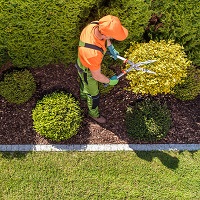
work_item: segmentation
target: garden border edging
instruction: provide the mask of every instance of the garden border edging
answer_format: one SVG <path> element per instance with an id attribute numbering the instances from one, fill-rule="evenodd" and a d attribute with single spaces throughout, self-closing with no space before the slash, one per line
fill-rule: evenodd
<path id="1" fill-rule="evenodd" d="M 195 151 L 200 150 L 200 144 L 88 144 L 60 145 L 56 144 L 44 145 L 39 145 L 28 144 L 24 145 L 0 145 L 0 152 L 6 152 L 4 151 L 11 152 L 19 151 L 20 152 L 35 151 L 39 152 L 40 151 L 58 151 L 62 152 L 67 151 L 82 151 L 80 152 L 87 151 L 184 151 L 182 150 Z"/>

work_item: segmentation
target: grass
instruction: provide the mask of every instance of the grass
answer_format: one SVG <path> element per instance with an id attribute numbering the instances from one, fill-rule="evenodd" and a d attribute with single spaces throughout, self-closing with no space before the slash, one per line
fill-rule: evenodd
<path id="1" fill-rule="evenodd" d="M 181 152 L 176 151 L 170 152 L 154 151 L 156 152 L 42 152 L 16 153 L 0 153 L 0 199 L 5 200 L 63 200 L 102 199 L 108 200 L 127 199 L 133 200 L 137 199 L 186 200 L 200 199 L 200 151 L 192 152 L 185 151 Z"/>

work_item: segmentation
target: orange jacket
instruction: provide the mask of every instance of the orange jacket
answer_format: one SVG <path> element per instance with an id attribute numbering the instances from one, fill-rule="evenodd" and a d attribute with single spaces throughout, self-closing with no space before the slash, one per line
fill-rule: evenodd
<path id="1" fill-rule="evenodd" d="M 88 68 L 91 70 L 96 70 L 100 68 L 101 66 L 102 60 L 104 55 L 100 52 L 100 51 L 84 47 L 79 46 L 78 49 L 78 54 L 80 61 L 84 67 Z M 101 48 L 106 52 L 106 40 L 100 40 L 95 36 L 94 32 L 95 28 L 99 25 L 95 24 L 88 24 L 83 30 L 80 36 L 80 41 L 91 44 L 95 45 Z"/>

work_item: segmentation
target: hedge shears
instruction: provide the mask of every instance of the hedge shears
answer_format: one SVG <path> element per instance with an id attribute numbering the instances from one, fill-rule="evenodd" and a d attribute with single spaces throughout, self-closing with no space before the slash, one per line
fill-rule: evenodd
<path id="1" fill-rule="evenodd" d="M 121 60 L 130 65 L 130 67 L 128 69 L 124 70 L 122 70 L 122 74 L 121 72 L 118 76 L 117 74 L 117 79 L 118 79 L 125 75 L 134 69 L 138 71 L 141 71 L 152 74 L 156 74 L 156 73 L 150 70 L 144 68 L 140 68 L 140 66 L 150 64 L 156 62 L 156 60 L 149 60 L 142 62 L 137 63 L 133 63 L 133 62 L 125 58 L 118 55 L 117 54 L 117 58 Z M 107 84 L 103 85 L 106 87 L 109 85 Z"/>
<path id="2" fill-rule="evenodd" d="M 122 73 L 117 76 L 118 79 L 129 72 L 133 69 L 138 70 L 136 71 L 141 71 L 152 74 L 156 74 L 156 73 L 150 70 L 143 68 L 138 67 L 140 66 L 150 64 L 156 62 L 156 60 L 149 60 L 142 62 L 136 63 L 136 64 L 129 60 L 118 55 L 117 54 L 117 58 L 124 61 L 124 63 L 130 64 L 130 67 L 126 70 L 122 70 Z"/>

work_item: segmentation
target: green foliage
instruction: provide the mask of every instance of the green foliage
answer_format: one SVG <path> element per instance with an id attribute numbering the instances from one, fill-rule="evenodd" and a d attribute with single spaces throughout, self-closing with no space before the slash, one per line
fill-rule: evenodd
<path id="1" fill-rule="evenodd" d="M 9 1 L 1 0 L 0 1 L 0 55 L 7 52 L 15 66 L 21 67 L 34 67 L 46 65 L 53 62 L 61 62 L 68 63 L 76 60 L 77 54 L 77 49 L 80 32 L 79 28 L 81 25 L 80 19 L 85 18 L 89 15 L 91 7 L 94 6 L 96 1 L 92 0 L 77 0 L 79 1 L 71 0 L 67 1 L 61 0 L 7 0 Z"/>
<path id="2" fill-rule="evenodd" d="M 99 18 L 109 14 L 119 17 L 120 20 L 123 26 L 127 28 L 129 32 L 128 38 L 122 42 L 113 41 L 115 46 L 117 51 L 122 55 L 123 55 L 125 50 L 129 47 L 131 41 L 139 41 L 143 40 L 143 36 L 145 28 L 151 15 L 151 11 L 148 8 L 148 4 L 143 1 L 139 0 L 117 0 L 113 1 L 106 1 L 104 5 L 101 5 L 101 6 L 98 11 L 99 13 Z"/>
<path id="3" fill-rule="evenodd" d="M 101 66 L 101 70 L 102 74 L 103 74 L 108 77 L 111 77 L 116 74 L 112 71 L 114 70 L 112 70 L 103 64 Z M 110 86 L 110 85 L 106 87 L 105 88 L 103 83 L 99 83 L 99 88 L 100 94 L 107 94 L 112 90 L 114 86 Z"/>
<path id="4" fill-rule="evenodd" d="M 1 40 L 1 36 L 0 39 L 0 71 L 2 66 L 2 65 L 6 63 L 6 61 L 10 60 L 9 59 L 5 48 L 3 45 L 3 44 Z"/>
<path id="5" fill-rule="evenodd" d="M 42 100 L 38 101 L 36 106 L 33 110 L 32 112 L 33 126 L 36 131 L 37 132 L 43 136 L 55 141 L 59 141 L 68 139 L 77 134 L 79 128 L 82 120 L 81 111 L 78 101 L 77 101 L 73 98 L 71 94 L 66 94 L 63 92 L 54 92 L 54 93 L 47 95 L 44 96 Z"/>
<path id="6" fill-rule="evenodd" d="M 174 89 L 174 93 L 175 97 L 181 100 L 192 100 L 200 94 L 200 69 L 197 69 L 193 66 L 191 66 L 188 70 L 187 77 L 184 78 L 182 83 L 175 86 Z"/>
<path id="7" fill-rule="evenodd" d="M 131 41 L 140 42 L 144 40 L 143 36 L 152 14 L 154 13 L 161 16 L 161 22 L 162 26 L 158 29 L 150 28 L 148 32 L 148 37 L 153 40 L 165 40 L 172 39 L 184 46 L 186 52 L 191 60 L 196 64 L 200 63 L 199 43 L 200 33 L 199 9 L 197 0 L 183 0 L 179 1 L 167 0 L 167 3 L 158 1 L 122 0 L 109 1 L 103 0 L 70 0 L 66 1 L 62 0 L 26 0 L 28 1 L 20 0 L 0 0 L 0 65 L 10 58 L 14 66 L 22 67 L 32 67 L 43 66 L 48 64 L 61 62 L 65 63 L 74 62 L 77 56 L 77 48 L 80 34 L 85 25 L 93 20 L 97 20 L 103 16 L 109 14 L 115 15 L 119 17 L 122 23 L 129 31 L 129 36 L 125 41 L 121 42 L 113 41 L 116 48 L 122 56 L 124 52 L 129 46 Z"/>
<path id="8" fill-rule="evenodd" d="M 162 17 L 157 21 L 160 21 L 160 28 L 154 28 L 158 25 L 156 21 L 152 24 L 150 29 L 148 32 L 148 36 L 153 40 L 170 40 L 168 39 L 174 40 L 178 43 L 184 46 L 185 51 L 188 55 L 189 59 L 193 61 L 193 64 L 200 65 L 200 50 L 199 52 L 200 46 L 200 13 L 199 0 L 169 0 L 165 1 L 155 0 L 151 2 L 150 8 L 156 15 Z"/>
<path id="9" fill-rule="evenodd" d="M 169 131 L 171 123 L 171 118 L 170 113 L 166 105 L 162 105 L 158 102 L 156 101 L 152 101 L 147 99 L 141 102 L 135 103 L 137 104 L 133 107 L 129 107 L 127 108 L 126 117 L 126 125 L 128 134 L 137 139 L 148 141 L 152 141 L 159 140 L 165 137 L 166 135 Z"/>
<path id="10" fill-rule="evenodd" d="M 34 78 L 30 72 L 28 70 L 18 71 L 17 72 L 16 70 L 11 73 L 9 73 L 5 74 L 4 78 L 0 83 L 0 95 L 2 95 L 8 102 L 18 104 L 22 104 L 29 100 L 32 96 L 36 89 L 36 84 Z"/>
<path id="11" fill-rule="evenodd" d="M 155 74 L 150 74 L 140 71 L 136 71 L 134 70 L 127 74 L 126 78 L 129 80 L 130 86 L 126 89 L 137 94 L 141 93 L 142 94 L 148 94 L 155 95 L 164 93 L 165 94 L 170 93 L 173 87 L 177 84 L 182 82 L 182 78 L 187 76 L 187 67 L 189 67 L 191 63 L 186 57 L 182 47 L 178 44 L 176 44 L 172 41 L 163 41 L 157 42 L 151 41 L 148 43 L 132 43 L 132 45 L 126 53 L 126 57 L 131 60 L 135 63 L 144 61 L 149 60 L 158 60 L 152 64 L 145 66 L 141 66 L 157 73 Z"/>

